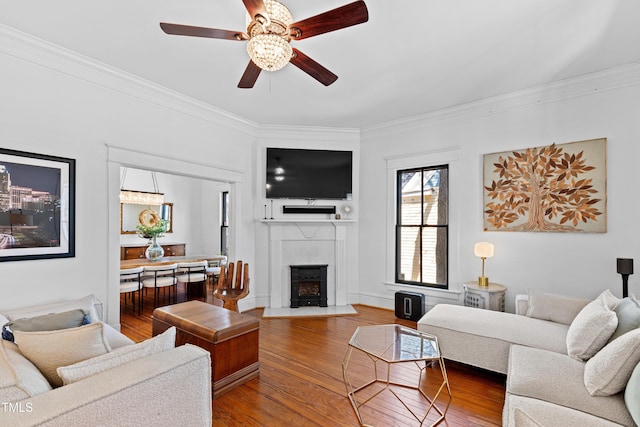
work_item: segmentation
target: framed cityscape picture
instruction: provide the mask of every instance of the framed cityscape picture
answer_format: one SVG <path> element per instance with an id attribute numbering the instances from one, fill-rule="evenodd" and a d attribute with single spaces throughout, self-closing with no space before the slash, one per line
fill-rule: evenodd
<path id="1" fill-rule="evenodd" d="M 596 139 L 544 146 L 484 155 L 484 180 L 483 184 L 484 200 L 484 231 L 563 232 L 583 232 L 602 233 L 606 232 L 607 219 L 606 204 L 607 199 L 606 184 L 606 138 Z"/>
<path id="2" fill-rule="evenodd" d="M 0 148 L 0 261 L 12 261 L 70 257 L 75 257 L 75 160 L 71 159 L 5 149 Z"/>

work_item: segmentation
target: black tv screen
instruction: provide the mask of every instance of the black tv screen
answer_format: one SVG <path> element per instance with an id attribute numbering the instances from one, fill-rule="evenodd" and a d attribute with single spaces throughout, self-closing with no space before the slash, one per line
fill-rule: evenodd
<path id="1" fill-rule="evenodd" d="M 267 148 L 266 171 L 266 198 L 316 199 L 347 199 L 352 192 L 352 151 L 346 151 L 276 148 Z"/>

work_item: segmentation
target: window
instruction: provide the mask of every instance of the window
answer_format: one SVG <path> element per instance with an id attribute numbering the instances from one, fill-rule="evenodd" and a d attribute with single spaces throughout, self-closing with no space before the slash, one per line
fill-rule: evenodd
<path id="1" fill-rule="evenodd" d="M 225 191 L 221 193 L 221 213 L 220 246 L 220 253 L 223 255 L 228 255 L 228 239 L 229 217 L 229 191 Z"/>
<path id="2" fill-rule="evenodd" d="M 395 279 L 397 283 L 403 283 L 448 289 L 448 207 L 449 203 L 448 184 L 448 165 L 428 167 L 398 170 L 396 180 L 397 189 L 396 242 L 396 260 Z"/>

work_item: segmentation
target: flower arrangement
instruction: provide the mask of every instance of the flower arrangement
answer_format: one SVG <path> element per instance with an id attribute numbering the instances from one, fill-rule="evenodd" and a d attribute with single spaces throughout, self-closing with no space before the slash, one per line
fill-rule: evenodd
<path id="1" fill-rule="evenodd" d="M 163 237 L 164 233 L 166 232 L 169 221 L 167 220 L 161 219 L 152 225 L 146 225 L 140 224 L 136 226 L 136 228 L 140 237 L 149 239 L 155 237 Z"/>

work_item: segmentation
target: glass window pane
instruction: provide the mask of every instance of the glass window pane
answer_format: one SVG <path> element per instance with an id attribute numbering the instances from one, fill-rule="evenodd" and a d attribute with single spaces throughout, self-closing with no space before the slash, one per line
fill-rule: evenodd
<path id="1" fill-rule="evenodd" d="M 404 225 L 420 225 L 422 220 L 421 215 L 421 196 L 422 192 L 421 183 L 422 172 L 418 171 L 404 171 L 399 174 L 399 182 L 400 190 L 398 223 Z"/>
<path id="2" fill-rule="evenodd" d="M 398 171 L 397 178 L 397 265 L 396 280 L 407 283 L 416 283 L 429 286 L 448 287 L 448 186 L 448 165 Z"/>
<path id="3" fill-rule="evenodd" d="M 446 225 L 448 222 L 448 196 L 447 191 L 448 171 L 445 167 L 441 169 L 425 170 L 423 176 L 424 202 L 424 224 L 429 225 Z"/>
<path id="4" fill-rule="evenodd" d="M 433 284 L 446 285 L 447 281 L 447 232 L 446 228 L 436 227 L 425 227 L 422 232 L 422 281 L 428 283 Z"/>
<path id="5" fill-rule="evenodd" d="M 399 250 L 398 273 L 398 279 L 404 281 L 420 281 L 420 245 L 419 232 L 421 230 L 417 227 L 399 227 L 399 234 L 398 242 Z"/>

